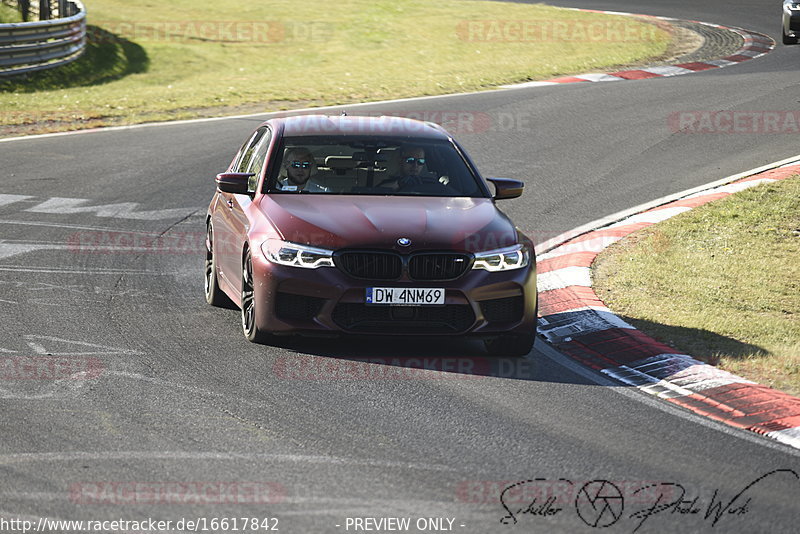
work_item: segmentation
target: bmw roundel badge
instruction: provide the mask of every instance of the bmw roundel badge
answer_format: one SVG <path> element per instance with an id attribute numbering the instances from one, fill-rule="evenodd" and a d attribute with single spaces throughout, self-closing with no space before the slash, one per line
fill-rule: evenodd
<path id="1" fill-rule="evenodd" d="M 410 246 L 411 242 L 412 241 L 408 238 L 404 237 L 397 239 L 397 244 L 404 247 Z"/>

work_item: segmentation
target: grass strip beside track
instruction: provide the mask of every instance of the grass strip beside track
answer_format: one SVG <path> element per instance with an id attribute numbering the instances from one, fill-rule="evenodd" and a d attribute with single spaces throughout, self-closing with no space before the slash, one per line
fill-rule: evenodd
<path id="1" fill-rule="evenodd" d="M 778 182 L 764 184 L 697 208 L 634 234 L 610 247 L 599 255 L 593 267 L 593 287 L 600 298 L 617 314 L 637 328 L 683 352 L 738 375 L 800 396 L 800 209 L 800 176 Z"/>
<path id="2" fill-rule="evenodd" d="M 13 23 L 22 22 L 22 18 L 20 13 L 15 9 L 7 5 L 0 3 L 0 23 Z"/>
<path id="3" fill-rule="evenodd" d="M 631 64 L 664 54 L 670 43 L 670 32 L 633 18 L 572 11 L 545 6 L 482 1 L 376 0 L 242 2 L 225 0 L 203 5 L 192 0 L 140 3 L 117 0 L 86 0 L 91 39 L 85 57 L 67 66 L 8 81 L 0 80 L 0 123 L 4 124 L 3 135 L 57 130 L 240 113 L 250 113 L 478 90 L 500 85 Z"/>

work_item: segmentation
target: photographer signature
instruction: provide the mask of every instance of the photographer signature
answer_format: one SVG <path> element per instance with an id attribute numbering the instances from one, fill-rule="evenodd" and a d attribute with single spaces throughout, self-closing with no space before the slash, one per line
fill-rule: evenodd
<path id="1" fill-rule="evenodd" d="M 522 515 L 548 517 L 573 509 L 581 520 L 589 527 L 602 528 L 613 525 L 625 517 L 636 522 L 632 532 L 636 532 L 651 518 L 660 514 L 679 514 L 683 516 L 694 516 L 715 526 L 726 517 L 742 516 L 752 511 L 753 501 L 752 492 L 753 488 L 779 476 L 789 476 L 800 482 L 800 473 L 791 469 L 776 469 L 757 477 L 731 498 L 726 500 L 719 489 L 715 489 L 709 500 L 703 500 L 699 494 L 688 498 L 686 488 L 681 484 L 673 482 L 651 482 L 629 489 L 626 495 L 615 482 L 604 480 L 595 480 L 578 485 L 567 479 L 549 479 L 539 478 L 517 482 L 504 488 L 500 495 L 500 503 L 507 513 L 501 519 L 501 524 L 516 525 Z M 527 492 L 531 495 L 519 507 L 518 496 Z M 635 505 L 632 511 L 625 512 L 626 498 Z M 546 489 L 558 488 L 563 494 L 553 491 L 551 495 Z"/>

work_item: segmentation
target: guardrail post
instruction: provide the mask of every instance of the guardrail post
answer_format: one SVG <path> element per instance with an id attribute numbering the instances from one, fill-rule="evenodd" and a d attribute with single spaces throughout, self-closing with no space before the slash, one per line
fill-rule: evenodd
<path id="1" fill-rule="evenodd" d="M 39 0 L 39 20 L 50 20 L 51 16 L 50 7 L 50 0 Z"/>
<path id="2" fill-rule="evenodd" d="M 23 22 L 27 22 L 29 17 L 30 7 L 30 0 L 20 0 L 19 5 Z"/>

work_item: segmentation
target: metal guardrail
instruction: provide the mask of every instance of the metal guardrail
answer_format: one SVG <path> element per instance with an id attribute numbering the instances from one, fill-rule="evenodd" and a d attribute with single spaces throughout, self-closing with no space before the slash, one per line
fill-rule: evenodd
<path id="1" fill-rule="evenodd" d="M 39 21 L 0 24 L 0 77 L 6 77 L 60 66 L 75 60 L 83 53 L 86 45 L 86 11 L 80 0 L 58 0 L 54 2 L 45 0 L 33 3 L 38 5 Z M 21 2 L 17 3 L 24 19 L 30 18 L 31 10 L 31 1 Z"/>

